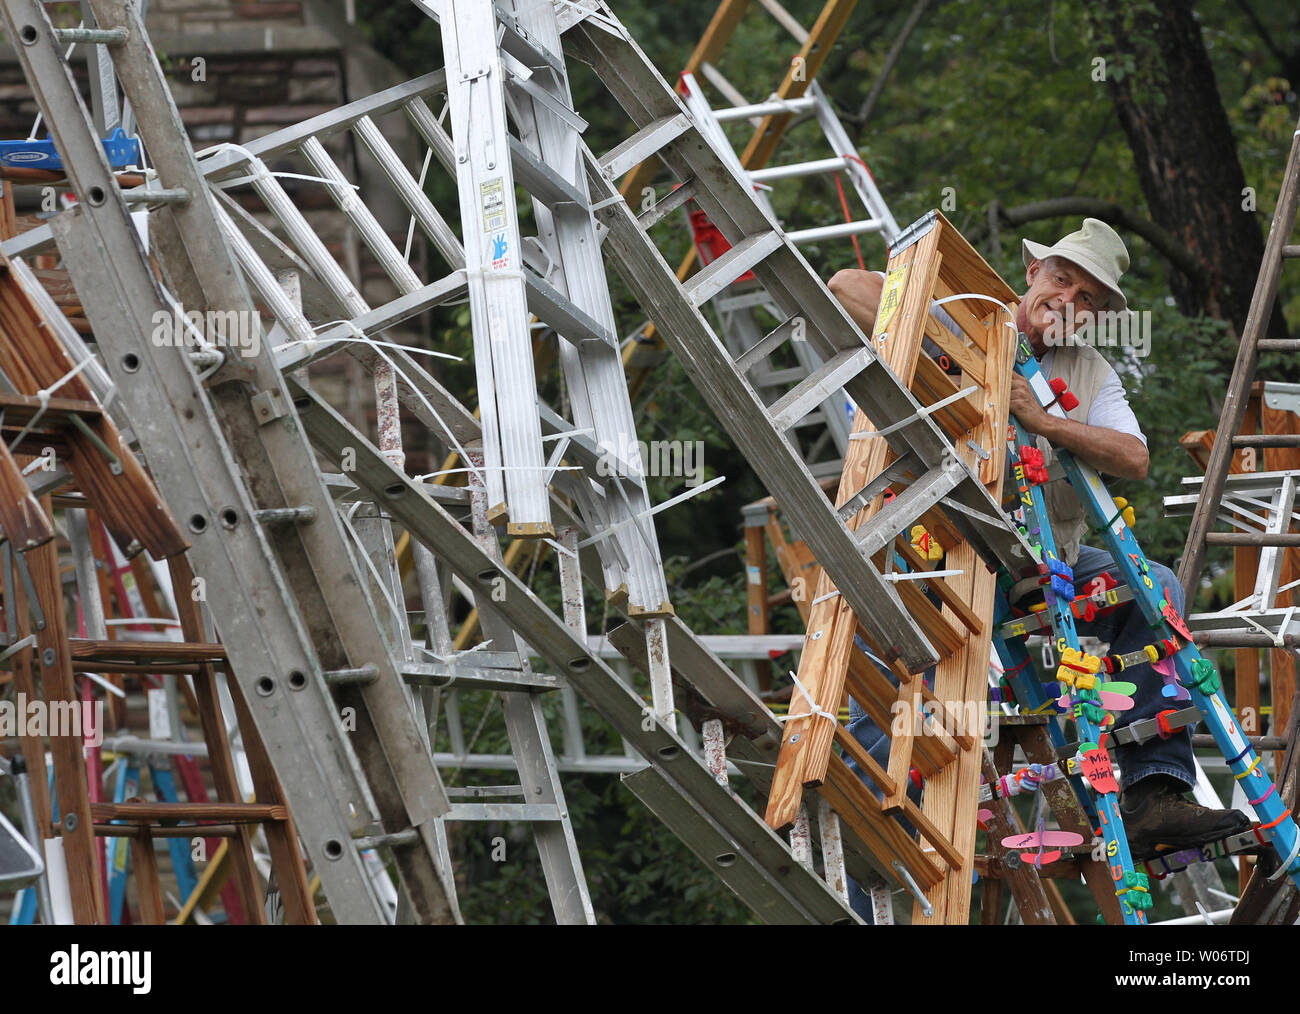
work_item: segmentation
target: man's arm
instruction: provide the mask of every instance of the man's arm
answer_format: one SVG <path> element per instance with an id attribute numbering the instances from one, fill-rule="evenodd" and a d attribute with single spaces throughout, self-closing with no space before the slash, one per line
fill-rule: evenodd
<path id="1" fill-rule="evenodd" d="M 1012 377 L 1010 409 L 1024 428 L 1075 454 L 1099 471 L 1122 478 L 1145 480 L 1149 465 L 1149 457 L 1146 446 L 1135 436 L 1108 428 L 1088 425 L 1051 415 L 1041 406 L 1025 378 L 1017 374 Z"/>

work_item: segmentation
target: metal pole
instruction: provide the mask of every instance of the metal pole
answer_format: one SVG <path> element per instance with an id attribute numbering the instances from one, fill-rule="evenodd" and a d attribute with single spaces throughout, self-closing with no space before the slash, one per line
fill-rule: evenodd
<path id="1" fill-rule="evenodd" d="M 10 769 L 15 781 L 21 817 L 25 835 L 44 863 L 43 834 L 37 823 L 26 767 L 26 759 L 19 753 L 14 755 L 10 762 Z M 46 872 L 44 868 L 36 882 L 38 910 L 41 923 L 48 926 L 54 925 L 54 920 Z"/>

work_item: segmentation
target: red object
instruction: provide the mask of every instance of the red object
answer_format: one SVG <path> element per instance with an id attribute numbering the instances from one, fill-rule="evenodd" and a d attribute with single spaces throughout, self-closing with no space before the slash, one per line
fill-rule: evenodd
<path id="1" fill-rule="evenodd" d="M 1173 709 L 1167 709 L 1157 714 L 1156 718 L 1158 726 L 1158 735 L 1160 739 L 1165 740 L 1169 739 L 1173 732 L 1168 723 L 1168 716 L 1172 715 L 1176 713 Z"/>
<path id="2" fill-rule="evenodd" d="M 912 783 L 917 789 L 921 789 L 923 786 L 921 774 L 917 768 L 913 767 L 909 769 L 909 778 Z"/>
<path id="3" fill-rule="evenodd" d="M 1066 412 L 1071 411 L 1079 405 L 1077 397 L 1068 391 L 1066 382 L 1061 378 L 1054 378 L 1049 382 L 1052 392 L 1057 396 L 1052 403 L 1059 403 Z"/>
<path id="4" fill-rule="evenodd" d="M 731 250 L 732 245 L 715 225 L 711 221 L 704 210 L 698 209 L 691 212 L 689 216 L 695 244 L 703 265 L 707 266 Z M 730 283 L 750 281 L 754 278 L 752 271 L 748 271 Z"/>
<path id="5" fill-rule="evenodd" d="M 1047 482 L 1048 476 L 1043 453 L 1036 448 L 1025 445 L 1020 447 L 1019 452 L 1020 461 L 1026 481 L 1034 485 L 1039 485 Z"/>
<path id="6" fill-rule="evenodd" d="M 1104 747 L 1099 746 L 1096 750 L 1091 750 L 1083 755 L 1082 774 L 1097 792 L 1101 794 L 1118 792 L 1118 785 L 1115 779 L 1110 758 Z"/>

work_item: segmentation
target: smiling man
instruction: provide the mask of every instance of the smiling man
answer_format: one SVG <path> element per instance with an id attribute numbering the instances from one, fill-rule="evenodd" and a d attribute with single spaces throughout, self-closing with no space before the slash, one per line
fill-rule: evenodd
<path id="1" fill-rule="evenodd" d="M 1016 312 L 1017 327 L 1028 338 L 1045 376 L 1062 379 L 1080 402 L 1064 419 L 1047 414 L 1021 376 L 1013 375 L 1009 406 L 1024 428 L 1037 435 L 1037 444 L 1050 465 L 1053 445 L 1069 450 L 1104 474 L 1136 480 L 1146 479 L 1149 462 L 1146 442 L 1116 372 L 1092 346 L 1073 339 L 1093 323 L 1098 313 L 1127 311 L 1127 302 L 1118 282 L 1129 266 L 1129 255 L 1119 234 L 1100 220 L 1087 218 L 1079 229 L 1050 247 L 1027 240 L 1023 241 L 1026 289 Z M 1233 810 L 1211 810 L 1182 798 L 1196 780 L 1189 728 L 1162 739 L 1119 746 L 1114 751 L 1121 770 L 1121 811 L 1135 861 L 1215 841 L 1250 827 L 1245 815 Z M 1082 595 L 1101 572 L 1121 573 L 1107 550 L 1080 544 L 1087 527 L 1084 507 L 1068 482 L 1061 478 L 1042 487 L 1060 557 L 1073 568 L 1076 592 Z M 1156 634 L 1133 603 L 1127 603 L 1090 623 L 1078 623 L 1079 632 L 1109 643 L 1111 653 L 1135 652 L 1154 640 Z M 884 278 L 880 273 L 852 270 L 837 272 L 828 285 L 865 334 L 871 334 Z M 1163 680 L 1148 664 L 1127 668 L 1124 677 L 1137 685 L 1132 709 L 1117 716 L 1118 727 L 1153 717 L 1170 705 L 1162 695 Z M 1182 587 L 1169 568 L 1150 560 L 1150 578 L 1165 589 L 1180 614 L 1184 607 Z M 850 729 L 869 751 L 881 751 L 883 736 L 860 711 L 852 713 Z M 1039 588 L 1036 576 L 1016 587 L 1012 597 Z"/>

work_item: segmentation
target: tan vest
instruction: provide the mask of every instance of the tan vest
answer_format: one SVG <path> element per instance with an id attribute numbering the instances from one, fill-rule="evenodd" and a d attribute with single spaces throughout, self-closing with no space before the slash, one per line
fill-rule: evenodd
<path id="1" fill-rule="evenodd" d="M 1094 348 L 1085 345 L 1057 347 L 1053 356 L 1052 377 L 1064 379 L 1068 388 L 1079 400 L 1078 406 L 1066 414 L 1075 421 L 1086 425 L 1090 408 L 1099 390 L 1113 368 Z M 1059 557 L 1071 567 L 1077 559 L 1080 542 L 1087 527 L 1085 508 L 1073 488 L 1063 477 L 1050 482 L 1043 487 L 1046 506 Z M 1045 462 L 1050 465 L 1054 458 L 1051 447 L 1046 439 L 1039 435 L 1035 442 L 1044 455 Z"/>

